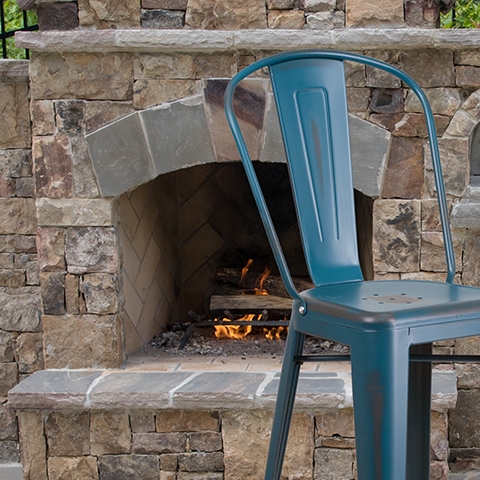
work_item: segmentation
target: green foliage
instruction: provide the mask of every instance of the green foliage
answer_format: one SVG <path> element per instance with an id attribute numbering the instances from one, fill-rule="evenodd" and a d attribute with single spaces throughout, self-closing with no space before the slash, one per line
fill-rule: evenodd
<path id="1" fill-rule="evenodd" d="M 441 16 L 441 28 L 480 28 L 480 0 L 457 0 L 457 1 L 453 10 L 447 14 Z"/>
<path id="2" fill-rule="evenodd" d="M 5 32 L 21 29 L 24 26 L 23 21 L 23 12 L 19 8 L 15 0 L 0 0 L 3 1 L 3 5 L 5 16 Z M 15 47 L 13 37 L 6 38 L 7 48 L 7 58 L 24 59 L 25 57 L 25 50 L 21 49 Z M 33 11 L 28 11 L 27 13 L 28 25 L 35 25 L 37 22 L 37 14 Z"/>

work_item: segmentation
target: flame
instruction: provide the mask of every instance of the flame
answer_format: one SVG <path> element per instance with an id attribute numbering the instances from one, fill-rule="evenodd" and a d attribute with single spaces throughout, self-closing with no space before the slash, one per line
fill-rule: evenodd
<path id="1" fill-rule="evenodd" d="M 247 263 L 242 269 L 240 281 L 240 284 L 243 284 L 244 279 L 246 275 L 248 272 L 250 266 L 253 262 L 255 260 L 251 259 L 248 259 Z"/>
<path id="2" fill-rule="evenodd" d="M 287 327 L 280 326 L 278 327 L 264 328 L 263 330 L 264 334 L 268 341 L 269 340 L 281 340 L 281 336 L 280 338 L 281 333 L 287 329 Z"/>
<path id="3" fill-rule="evenodd" d="M 215 325 L 215 336 L 220 339 L 221 338 L 239 339 L 244 340 L 246 336 L 250 333 L 252 329 L 252 325 Z M 242 321 L 253 321 L 255 317 L 255 314 L 248 314 L 243 317 L 237 320 Z M 222 321 L 225 322 L 230 322 L 231 320 L 227 318 L 223 318 Z M 258 316 L 261 317 L 261 315 Z"/>
<path id="4" fill-rule="evenodd" d="M 268 295 L 268 292 L 264 287 L 265 282 L 269 275 L 270 275 L 271 271 L 267 266 L 264 271 L 261 275 L 257 281 L 258 285 L 258 288 L 255 288 L 255 295 Z"/>

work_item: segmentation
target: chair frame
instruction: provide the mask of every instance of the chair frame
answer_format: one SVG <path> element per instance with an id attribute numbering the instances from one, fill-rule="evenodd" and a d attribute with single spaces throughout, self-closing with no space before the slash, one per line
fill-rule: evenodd
<path id="1" fill-rule="evenodd" d="M 293 298 L 292 314 L 284 357 L 265 476 L 265 480 L 279 480 L 281 472 L 301 363 L 311 361 L 351 360 L 354 395 L 355 426 L 357 445 L 358 479 L 365 480 L 425 480 L 429 478 L 430 407 L 432 362 L 480 362 L 480 356 L 432 355 L 432 341 L 480 334 L 480 289 L 454 285 L 455 263 L 444 184 L 433 114 L 427 98 L 420 86 L 408 75 L 399 69 L 382 61 L 356 54 L 341 51 L 311 50 L 284 53 L 260 60 L 242 70 L 230 82 L 225 93 L 225 111 L 279 270 L 288 292 Z M 418 282 L 424 289 L 442 289 L 453 298 L 464 295 L 458 303 L 463 309 L 462 317 L 455 319 L 455 314 L 438 311 L 432 306 L 423 311 L 422 324 L 418 325 L 410 317 L 382 318 L 380 314 L 371 319 L 365 318 L 356 310 L 328 303 L 328 297 L 340 284 L 353 297 L 374 284 L 380 284 L 379 291 L 387 294 L 389 282 L 365 282 L 360 272 L 353 272 L 344 283 L 340 278 L 333 278 L 332 283 L 313 277 L 314 283 L 323 292 L 316 295 L 316 288 L 299 294 L 295 288 L 238 122 L 234 114 L 233 100 L 235 89 L 242 80 L 258 70 L 268 67 L 271 73 L 274 95 L 278 103 L 281 93 L 277 93 L 274 78 L 280 66 L 301 61 L 335 63 L 354 62 L 377 68 L 395 75 L 416 94 L 422 107 L 426 121 L 443 235 L 447 269 L 446 282 Z M 306 333 L 350 344 L 351 356 L 325 355 L 303 356 L 304 337 Z M 315 303 L 321 303 L 324 310 L 310 311 Z M 280 123 L 287 122 L 279 111 Z M 327 295 L 325 303 L 320 295 Z M 396 433 L 388 432 L 390 426 Z M 398 282 L 407 285 L 409 281 Z"/>

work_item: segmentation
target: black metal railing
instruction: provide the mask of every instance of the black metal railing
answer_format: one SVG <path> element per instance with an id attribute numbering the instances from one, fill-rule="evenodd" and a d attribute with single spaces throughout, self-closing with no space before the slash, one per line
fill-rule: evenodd
<path id="1" fill-rule="evenodd" d="M 2 58 L 7 58 L 12 57 L 8 43 L 8 39 L 14 36 L 16 31 L 29 31 L 38 30 L 38 24 L 29 25 L 29 17 L 27 11 L 23 10 L 21 12 L 21 22 L 22 26 L 15 28 L 7 30 L 7 26 L 10 19 L 8 18 L 4 8 L 5 0 L 0 0 L 0 37 L 2 52 Z M 29 51 L 25 49 L 24 58 L 29 59 Z"/>

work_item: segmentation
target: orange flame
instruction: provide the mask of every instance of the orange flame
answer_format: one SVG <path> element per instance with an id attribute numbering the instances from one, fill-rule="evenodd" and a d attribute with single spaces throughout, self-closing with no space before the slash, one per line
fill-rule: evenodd
<path id="1" fill-rule="evenodd" d="M 255 260 L 251 259 L 248 259 L 247 263 L 242 269 L 240 281 L 240 284 L 243 284 L 243 281 L 245 277 L 248 272 L 250 266 L 253 262 Z"/>
<path id="2" fill-rule="evenodd" d="M 255 295 L 268 295 L 268 290 L 264 289 L 264 285 L 266 280 L 270 274 L 271 271 L 267 266 L 264 271 L 261 275 L 257 281 L 258 285 L 258 288 L 255 288 Z"/>
<path id="3" fill-rule="evenodd" d="M 280 338 L 281 333 L 287 329 L 287 327 L 279 326 L 280 327 L 263 328 L 263 332 L 266 338 L 271 341 L 276 340 L 281 340 L 281 336 Z"/>
<path id="4" fill-rule="evenodd" d="M 252 329 L 252 325 L 216 325 L 215 328 L 215 336 L 220 339 L 221 338 L 239 339 L 244 340 L 246 336 L 250 333 Z M 243 317 L 238 320 L 240 321 L 253 321 L 255 314 L 248 314 Z M 222 321 L 225 322 L 230 322 L 229 318 L 223 318 Z"/>

